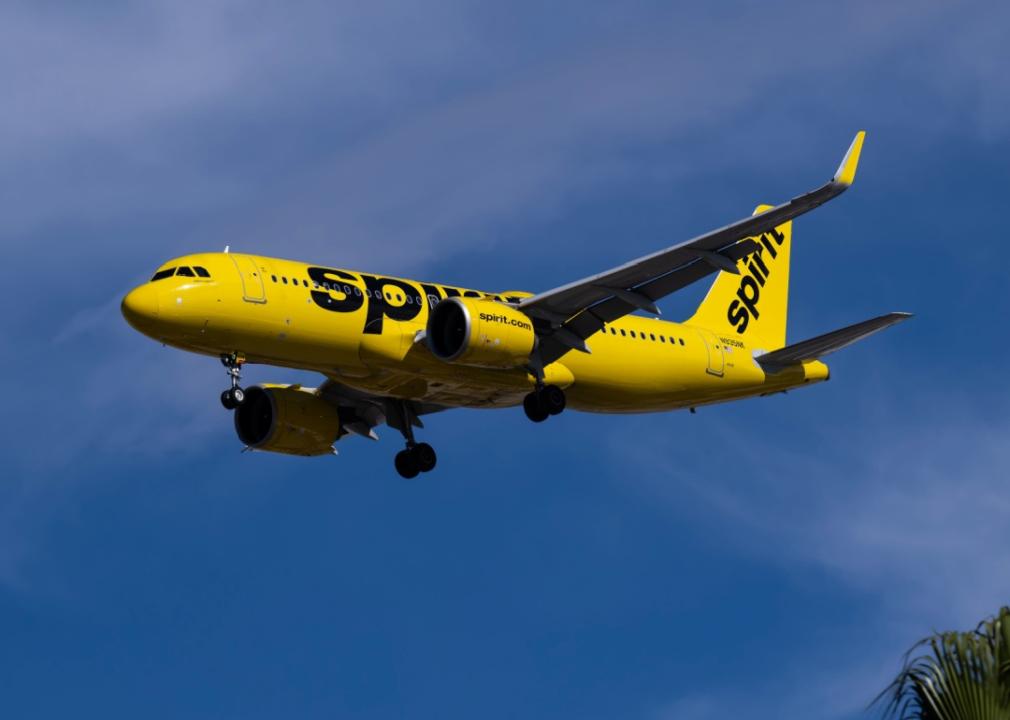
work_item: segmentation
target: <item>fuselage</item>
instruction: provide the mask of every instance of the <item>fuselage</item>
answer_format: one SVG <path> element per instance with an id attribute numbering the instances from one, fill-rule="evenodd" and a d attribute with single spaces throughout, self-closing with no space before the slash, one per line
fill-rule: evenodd
<path id="1" fill-rule="evenodd" d="M 514 303 L 530 294 L 516 291 L 493 293 L 259 256 L 230 253 L 206 253 L 177 258 L 162 265 L 151 280 L 127 294 L 122 310 L 133 327 L 164 344 L 214 357 L 236 353 L 249 362 L 316 371 L 351 387 L 379 395 L 417 400 L 455 407 L 504 407 L 518 405 L 536 382 L 526 368 L 490 369 L 445 362 L 431 354 L 422 339 L 430 310 L 445 297 L 464 296 Z M 721 336 L 701 327 L 632 315 L 614 321 L 587 341 L 591 352 L 571 351 L 544 369 L 545 381 L 565 389 L 569 407 L 585 411 L 617 413 L 664 411 L 773 393 L 827 379 L 828 367 L 816 360 L 768 375 L 754 359 L 754 353 L 767 348 L 751 348 L 741 339 Z"/>

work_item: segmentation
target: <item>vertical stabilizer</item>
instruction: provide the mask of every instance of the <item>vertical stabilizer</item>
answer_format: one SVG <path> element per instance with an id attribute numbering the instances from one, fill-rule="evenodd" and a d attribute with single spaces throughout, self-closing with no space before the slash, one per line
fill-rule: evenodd
<path id="1" fill-rule="evenodd" d="M 792 222 L 789 221 L 768 232 L 753 238 L 760 246 L 759 250 L 738 261 L 736 266 L 739 274 L 720 271 L 709 291 L 694 315 L 685 323 L 711 330 L 718 335 L 742 340 L 750 347 L 772 350 L 784 347 L 786 340 L 786 331 Z M 767 205 L 759 205 L 755 211 L 755 216 L 772 208 Z"/>

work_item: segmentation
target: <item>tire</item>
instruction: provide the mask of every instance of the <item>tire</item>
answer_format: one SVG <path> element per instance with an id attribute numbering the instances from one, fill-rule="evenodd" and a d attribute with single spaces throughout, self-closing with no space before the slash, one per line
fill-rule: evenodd
<path id="1" fill-rule="evenodd" d="M 411 479 L 417 476 L 420 471 L 413 453 L 406 449 L 401 451 L 395 455 L 394 464 L 397 471 L 404 479 Z"/>
<path id="2" fill-rule="evenodd" d="M 226 390 L 221 393 L 220 400 L 223 407 L 227 410 L 234 410 L 237 406 L 232 398 L 232 394 L 230 390 Z"/>
<path id="3" fill-rule="evenodd" d="M 566 408 L 566 397 L 564 391 L 555 385 L 547 385 L 541 392 L 541 404 L 550 415 L 558 415 Z"/>
<path id="4" fill-rule="evenodd" d="M 530 393 L 524 398 L 523 407 L 527 416 L 532 422 L 539 423 L 547 419 L 549 413 L 544 407 L 541 399 L 537 393 Z"/>
<path id="5" fill-rule="evenodd" d="M 245 398 L 244 390 L 240 387 L 235 387 L 228 391 L 233 402 L 236 407 L 244 402 Z"/>
<path id="6" fill-rule="evenodd" d="M 423 473 L 430 472 L 436 466 L 437 458 L 435 451 L 428 443 L 422 443 L 413 447 L 411 451 L 415 465 Z"/>

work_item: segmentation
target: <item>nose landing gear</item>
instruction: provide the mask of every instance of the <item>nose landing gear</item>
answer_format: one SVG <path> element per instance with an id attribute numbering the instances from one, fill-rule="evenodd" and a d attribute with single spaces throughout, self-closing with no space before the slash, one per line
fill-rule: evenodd
<path id="1" fill-rule="evenodd" d="M 538 423 L 542 422 L 552 415 L 559 415 L 566 408 L 566 398 L 563 390 L 555 385 L 547 385 L 538 388 L 524 397 L 523 408 L 528 418 L 532 421 Z"/>
<path id="2" fill-rule="evenodd" d="M 244 391 L 240 386 L 241 372 L 241 368 L 245 361 L 244 357 L 236 352 L 228 355 L 221 355 L 221 363 L 227 368 L 227 373 L 230 377 L 231 387 L 221 393 L 220 399 L 224 408 L 228 410 L 233 410 L 243 403 L 245 398 Z"/>

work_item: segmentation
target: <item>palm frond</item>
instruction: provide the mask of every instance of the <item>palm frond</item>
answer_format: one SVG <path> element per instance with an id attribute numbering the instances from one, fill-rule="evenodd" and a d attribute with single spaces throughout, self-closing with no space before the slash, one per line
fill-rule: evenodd
<path id="1" fill-rule="evenodd" d="M 935 634 L 918 642 L 906 654 L 901 672 L 874 702 L 889 698 L 884 710 L 884 716 L 898 720 L 1010 720 L 1010 608 L 1004 606 L 997 615 L 984 621 L 973 632 L 948 632 Z"/>

